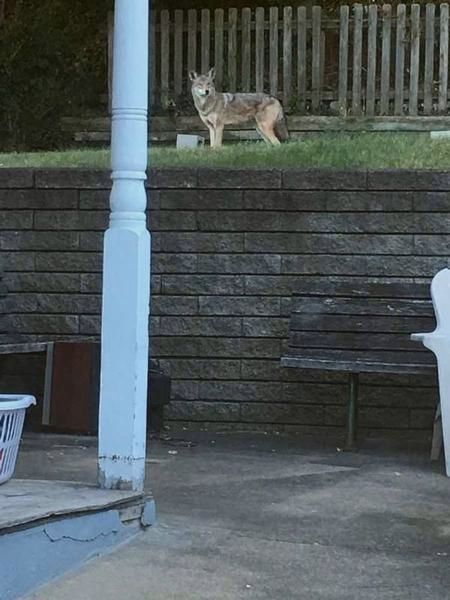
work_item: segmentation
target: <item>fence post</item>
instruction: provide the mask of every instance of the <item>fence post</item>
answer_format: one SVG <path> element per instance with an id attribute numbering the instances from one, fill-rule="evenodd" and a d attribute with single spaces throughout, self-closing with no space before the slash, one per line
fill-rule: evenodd
<path id="1" fill-rule="evenodd" d="M 347 115 L 348 72 L 348 63 L 349 21 L 349 6 L 340 6 L 340 26 L 339 49 L 339 74 L 338 95 L 339 111 L 342 116 Z"/>
<path id="2" fill-rule="evenodd" d="M 427 4 L 426 9 L 426 21 L 425 44 L 424 91 L 424 113 L 429 116 L 432 112 L 433 107 L 434 85 L 434 54 L 435 32 L 435 4 Z"/>
<path id="3" fill-rule="evenodd" d="M 443 114 L 447 113 L 448 79 L 448 63 L 449 41 L 449 4 L 440 4 L 440 50 L 439 73 L 439 99 L 438 104 L 439 112 Z"/>
<path id="4" fill-rule="evenodd" d="M 405 52 L 405 48 L 404 44 L 405 40 L 406 20 L 406 8 L 404 4 L 400 4 L 397 8 L 397 20 L 396 43 L 396 54 L 395 77 L 395 96 L 394 109 L 395 115 L 403 115 L 404 88 L 404 72 Z"/>
<path id="5" fill-rule="evenodd" d="M 299 100 L 299 109 L 301 112 L 305 112 L 306 102 L 306 89 L 307 67 L 307 46 L 306 42 L 307 34 L 307 22 L 306 7 L 299 7 L 297 13 L 297 57 L 298 61 L 297 86 L 297 93 Z"/>
<path id="6" fill-rule="evenodd" d="M 420 4 L 413 4 L 411 7 L 411 37 L 410 60 L 410 77 L 409 100 L 409 115 L 413 116 L 417 115 L 418 109 L 418 97 L 420 58 Z"/>
<path id="7" fill-rule="evenodd" d="M 321 68 L 322 43 L 321 36 L 321 6 L 313 6 L 312 11 L 312 99 L 311 103 L 313 112 L 318 113 L 320 108 Z"/>
<path id="8" fill-rule="evenodd" d="M 246 92 L 250 92 L 251 82 L 251 18 L 252 14 L 250 8 L 242 8 L 241 31 L 242 51 L 241 56 L 242 64 L 241 62 L 242 82 L 242 91 Z"/>
<path id="9" fill-rule="evenodd" d="M 170 52 L 170 31 L 169 10 L 162 10 L 161 13 L 160 23 L 161 29 L 161 58 L 160 62 L 161 68 L 161 104 L 163 108 L 167 108 L 169 97 L 169 72 L 170 64 L 169 66 Z"/>
<path id="10" fill-rule="evenodd" d="M 201 12 L 201 70 L 203 74 L 207 73 L 210 68 L 211 68 L 210 59 L 210 13 L 209 9 L 203 9 Z"/>
<path id="11" fill-rule="evenodd" d="M 231 8 L 228 12 L 228 90 L 235 93 L 237 86 L 237 9 Z"/>
<path id="12" fill-rule="evenodd" d="M 188 12 L 188 45 L 187 49 L 188 53 L 187 59 L 188 63 L 188 71 L 197 71 L 197 11 L 194 9 L 190 9 Z"/>
<path id="13" fill-rule="evenodd" d="M 381 85 L 380 100 L 380 114 L 385 115 L 389 114 L 390 97 L 389 99 L 390 91 L 391 57 L 391 23 L 392 7 L 388 3 L 382 6 L 383 16 L 382 43 Z"/>
<path id="14" fill-rule="evenodd" d="M 361 114 L 361 90 L 362 48 L 363 22 L 363 9 L 362 5 L 358 4 L 354 6 L 354 34 L 353 57 L 353 72 L 352 95 L 352 111 L 353 115 L 358 116 Z"/>
<path id="15" fill-rule="evenodd" d="M 292 7 L 285 7 L 283 11 L 283 101 L 286 109 L 289 110 L 292 96 Z"/>
<path id="16" fill-rule="evenodd" d="M 278 20 L 278 7 L 271 7 L 269 15 L 269 33 L 270 55 L 270 62 L 269 66 L 270 74 L 270 92 L 273 96 L 277 96 L 278 92 Z"/>
<path id="17" fill-rule="evenodd" d="M 375 4 L 368 7 L 368 37 L 367 68 L 366 97 L 366 116 L 373 116 L 375 112 L 375 98 L 376 76 L 377 43 L 377 26 L 378 8 Z"/>
<path id="18" fill-rule="evenodd" d="M 183 30 L 184 12 L 181 10 L 175 10 L 174 37 L 174 90 L 176 95 L 178 96 L 182 93 L 183 85 Z"/>
<path id="19" fill-rule="evenodd" d="M 262 7 L 257 7 L 255 13 L 255 54 L 256 52 L 255 61 L 255 84 L 256 92 L 264 92 L 264 67 L 265 37 L 265 9 Z"/>
<path id="20" fill-rule="evenodd" d="M 223 56 L 224 34 L 224 9 L 215 9 L 214 34 L 215 47 L 214 52 L 214 64 L 216 71 L 216 84 L 218 89 L 222 91 L 223 79 L 224 55 Z"/>

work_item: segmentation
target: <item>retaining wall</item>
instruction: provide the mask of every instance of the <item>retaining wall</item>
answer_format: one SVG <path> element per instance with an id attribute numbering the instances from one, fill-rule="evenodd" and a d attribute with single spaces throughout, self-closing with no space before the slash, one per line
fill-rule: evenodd
<path id="1" fill-rule="evenodd" d="M 307 289 L 328 294 L 342 278 L 358 281 L 395 279 L 406 282 L 429 282 L 435 272 L 446 265 L 450 247 L 450 174 L 436 172 L 388 171 L 159 169 L 151 171 L 149 179 L 149 219 L 153 242 L 152 287 L 152 354 L 173 377 L 173 399 L 167 416 L 179 425 L 220 424 L 220 428 L 274 428 L 316 434 L 342 434 L 345 417 L 346 387 L 343 374 L 280 369 L 279 360 L 286 343 L 291 293 Z M 99 334 L 102 234 L 107 225 L 109 177 L 107 172 L 75 170 L 4 170 L 0 170 L 0 245 L 8 293 L 4 304 L 3 339 L 29 340 Z M 369 375 L 362 377 L 360 424 L 366 434 L 429 435 L 437 393 L 434 379 Z M 39 394 L 42 386 L 42 358 L 32 357 L 2 358 L 2 390 L 16 391 L 23 380 Z"/>

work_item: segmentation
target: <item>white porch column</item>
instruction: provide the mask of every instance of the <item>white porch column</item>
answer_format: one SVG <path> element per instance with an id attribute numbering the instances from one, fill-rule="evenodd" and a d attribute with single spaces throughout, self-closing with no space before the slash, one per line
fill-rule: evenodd
<path id="1" fill-rule="evenodd" d="M 146 227 L 146 194 L 144 185 L 147 163 L 148 53 L 148 22 L 149 0 L 115 0 L 114 62 L 112 116 L 112 180 L 110 227 L 105 234 L 104 249 L 100 408 L 99 423 L 99 485 L 104 488 L 143 490 L 145 469 L 148 350 L 148 323 L 150 292 L 150 235 Z"/>

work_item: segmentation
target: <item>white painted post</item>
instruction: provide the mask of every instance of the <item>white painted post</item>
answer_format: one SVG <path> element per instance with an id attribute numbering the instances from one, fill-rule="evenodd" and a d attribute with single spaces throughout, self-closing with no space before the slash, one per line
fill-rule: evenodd
<path id="1" fill-rule="evenodd" d="M 145 471 L 148 346 L 148 323 L 150 292 L 150 235 L 146 226 L 146 193 L 144 183 L 146 176 L 147 154 L 148 64 L 148 22 L 149 0 L 115 0 L 114 58 L 112 116 L 112 180 L 110 227 L 105 234 L 104 249 L 100 408 L 99 423 L 99 483 L 102 488 L 143 490 Z"/>

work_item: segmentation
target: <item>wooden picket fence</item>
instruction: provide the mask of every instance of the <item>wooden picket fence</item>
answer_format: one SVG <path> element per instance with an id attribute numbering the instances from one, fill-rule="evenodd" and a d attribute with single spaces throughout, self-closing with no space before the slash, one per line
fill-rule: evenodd
<path id="1" fill-rule="evenodd" d="M 174 105 L 180 114 L 192 113 L 188 76 L 189 69 L 204 72 L 215 65 L 217 86 L 224 91 L 267 92 L 281 98 L 287 111 L 298 115 L 330 115 L 364 117 L 385 116 L 431 116 L 448 115 L 449 22 L 449 4 L 401 5 L 394 7 L 388 4 L 381 6 L 341 6 L 339 15 L 329 16 L 319 7 L 250 8 L 238 9 L 154 11 L 150 27 L 150 101 L 154 112 L 162 114 Z M 112 48 L 113 25 L 111 21 L 109 47 Z"/>

